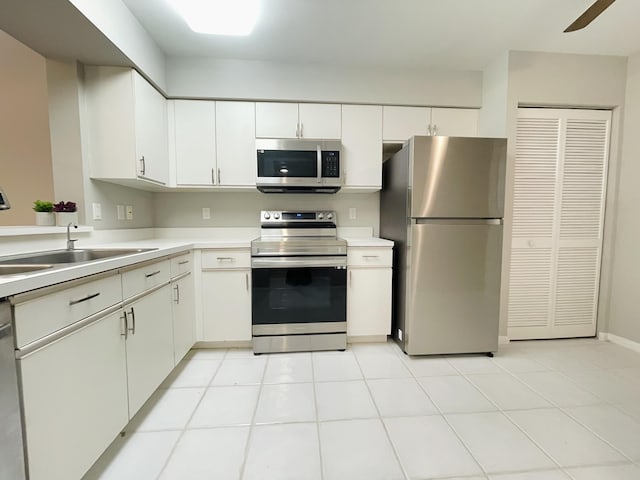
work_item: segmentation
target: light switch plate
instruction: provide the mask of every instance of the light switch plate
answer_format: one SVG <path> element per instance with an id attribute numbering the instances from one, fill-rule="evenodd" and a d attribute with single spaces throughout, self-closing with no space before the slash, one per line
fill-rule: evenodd
<path id="1" fill-rule="evenodd" d="M 125 209 L 124 205 L 117 205 L 117 220 L 125 220 Z"/>
<path id="2" fill-rule="evenodd" d="M 133 206 L 129 205 L 127 205 L 126 208 L 126 220 L 133 220 Z"/>
<path id="3" fill-rule="evenodd" d="M 93 215 L 93 220 L 102 220 L 102 213 L 101 204 L 99 203 L 94 202 L 92 205 Z"/>
<path id="4" fill-rule="evenodd" d="M 350 208 L 349 209 L 349 218 L 350 220 L 354 220 L 357 219 L 357 212 L 356 208 L 352 207 Z"/>
<path id="5" fill-rule="evenodd" d="M 203 207 L 202 210 L 202 219 L 207 220 L 208 220 L 211 218 L 211 214 L 210 209 L 209 207 Z"/>

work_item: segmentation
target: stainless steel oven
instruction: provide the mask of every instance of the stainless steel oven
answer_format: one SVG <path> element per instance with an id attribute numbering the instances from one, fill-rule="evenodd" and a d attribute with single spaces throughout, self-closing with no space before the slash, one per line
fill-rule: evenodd
<path id="1" fill-rule="evenodd" d="M 326 350 L 342 350 L 346 348 L 346 297 L 347 281 L 346 258 L 346 241 L 336 238 L 335 212 L 271 212 L 261 212 L 262 236 L 252 242 L 252 328 L 254 353 Z"/>

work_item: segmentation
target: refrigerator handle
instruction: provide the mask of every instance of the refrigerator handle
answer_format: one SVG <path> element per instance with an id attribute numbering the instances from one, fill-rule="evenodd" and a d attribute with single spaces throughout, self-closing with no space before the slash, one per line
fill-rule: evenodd
<path id="1" fill-rule="evenodd" d="M 411 223 L 419 225 L 423 224 L 444 225 L 503 225 L 503 218 L 493 218 L 489 219 L 481 218 L 445 218 L 447 219 L 439 218 L 413 218 Z"/>

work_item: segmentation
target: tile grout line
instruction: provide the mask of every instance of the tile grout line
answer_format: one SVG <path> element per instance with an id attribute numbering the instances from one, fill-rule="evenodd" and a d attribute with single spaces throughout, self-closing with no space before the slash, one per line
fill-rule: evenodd
<path id="1" fill-rule="evenodd" d="M 271 357 L 266 357 L 264 368 L 262 374 L 257 397 L 256 402 L 249 427 L 249 430 L 245 447 L 244 451 L 243 460 L 240 471 L 239 480 L 243 479 L 245 475 L 245 471 L 254 430 L 255 426 L 255 421 L 259 404 L 261 397 L 268 364 Z M 255 358 L 255 353 L 253 358 Z"/>
<path id="2" fill-rule="evenodd" d="M 155 480 L 160 480 L 183 437 L 189 429 L 189 425 L 204 398 L 211 383 L 219 371 L 227 356 L 228 350 L 225 350 L 221 360 L 204 389 L 203 393 L 181 431 L 169 454 Z M 194 361 L 191 358 L 190 361 Z"/>
<path id="3" fill-rule="evenodd" d="M 317 395 L 314 362 L 314 357 L 313 352 L 310 352 L 311 374 L 314 402 L 315 418 L 316 430 L 318 445 L 319 456 L 320 466 L 320 479 L 324 480 L 324 462 L 322 452 L 322 448 L 320 430 L 320 425 L 318 404 Z"/>
<path id="4" fill-rule="evenodd" d="M 353 350 L 353 355 L 361 374 L 370 397 L 376 411 L 378 415 L 377 420 L 381 423 L 386 436 L 388 442 L 393 452 L 395 458 L 398 464 L 403 475 L 405 480 L 410 480 L 411 478 L 400 459 L 400 458 L 395 446 L 392 441 L 386 425 L 383 419 L 378 406 L 376 403 L 366 376 L 365 375 L 357 355 Z"/>

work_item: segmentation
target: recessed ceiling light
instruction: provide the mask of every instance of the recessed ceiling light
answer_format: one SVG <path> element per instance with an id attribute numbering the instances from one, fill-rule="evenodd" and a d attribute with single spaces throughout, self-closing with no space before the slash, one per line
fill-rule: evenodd
<path id="1" fill-rule="evenodd" d="M 235 35 L 240 36 L 250 34 L 256 24 L 260 9 L 260 0 L 166 0 L 186 22 L 191 29 L 198 33 L 224 35 Z"/>

